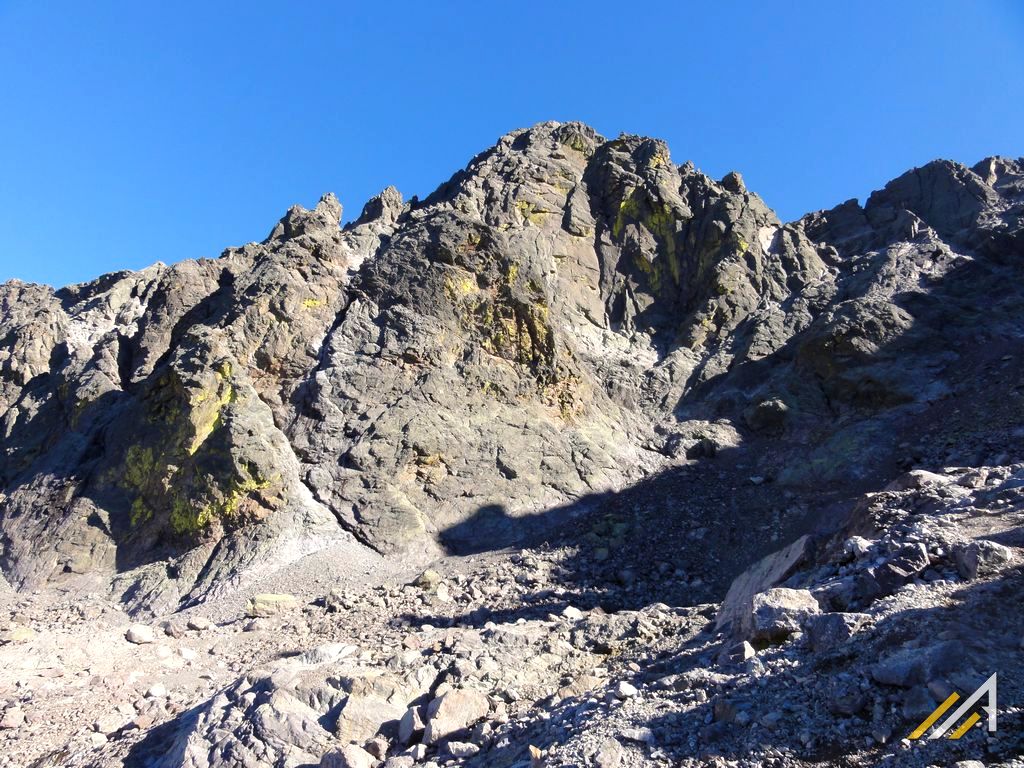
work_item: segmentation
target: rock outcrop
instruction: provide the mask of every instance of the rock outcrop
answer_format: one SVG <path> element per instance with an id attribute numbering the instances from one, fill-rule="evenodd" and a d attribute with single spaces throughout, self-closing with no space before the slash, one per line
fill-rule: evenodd
<path id="1" fill-rule="evenodd" d="M 380 553 L 427 558 L 491 537 L 513 541 L 524 517 L 539 524 L 550 509 L 584 506 L 589 497 L 750 442 L 771 442 L 777 461 L 763 458 L 757 475 L 795 487 L 891 472 L 885 413 L 901 419 L 955 393 L 958 349 L 1013 325 L 1020 296 L 1007 280 L 1024 248 L 1021 213 L 1024 170 L 1019 162 L 993 157 L 970 169 L 944 160 L 907 173 L 870 197 L 784 225 L 735 172 L 716 182 L 688 165 L 674 165 L 662 141 L 632 136 L 607 140 L 581 124 L 548 123 L 507 135 L 421 202 L 387 188 L 352 223 L 340 228 L 341 205 L 329 194 L 311 211 L 293 207 L 262 243 L 226 250 L 221 257 L 110 275 L 58 290 L 11 281 L 0 287 L 0 430 L 0 567 L 16 589 L 90 578 L 111 584 L 134 609 L 167 610 L 336 542 L 354 540 Z M 964 318 L 985 311 L 985 327 Z"/>

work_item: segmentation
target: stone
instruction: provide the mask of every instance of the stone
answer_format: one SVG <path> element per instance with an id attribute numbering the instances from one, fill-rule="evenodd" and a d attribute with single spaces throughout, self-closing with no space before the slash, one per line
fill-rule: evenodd
<path id="1" fill-rule="evenodd" d="M 481 750 L 478 746 L 469 742 L 451 741 L 447 741 L 445 745 L 445 751 L 453 757 L 458 758 L 467 758 L 475 755 Z"/>
<path id="2" fill-rule="evenodd" d="M 26 719 L 23 710 L 19 707 L 10 707 L 4 711 L 2 718 L 0 718 L 0 729 L 8 730 L 17 729 L 23 726 Z"/>
<path id="3" fill-rule="evenodd" d="M 865 576 L 868 580 L 860 586 L 870 598 L 890 594 L 906 584 L 925 570 L 930 564 L 927 548 L 921 543 L 904 545 L 884 563 L 876 568 L 869 570 Z"/>
<path id="4" fill-rule="evenodd" d="M 246 615 L 251 618 L 265 618 L 275 616 L 282 613 L 294 610 L 299 606 L 295 596 L 288 594 L 258 594 L 249 598 L 246 607 Z"/>
<path id="5" fill-rule="evenodd" d="M 161 683 L 155 683 L 146 690 L 145 694 L 146 698 L 163 698 L 167 696 L 168 692 L 166 686 Z"/>
<path id="6" fill-rule="evenodd" d="M 620 737 L 625 740 L 641 743 L 649 745 L 654 744 L 655 738 L 651 729 L 647 727 L 641 727 L 637 728 L 629 728 L 625 729 L 620 732 Z"/>
<path id="7" fill-rule="evenodd" d="M 418 587 L 427 592 L 434 592 L 441 583 L 442 579 L 441 575 L 436 571 L 427 568 L 413 581 L 413 585 Z"/>
<path id="8" fill-rule="evenodd" d="M 320 768 L 373 768 L 376 762 L 375 757 L 357 745 L 351 744 L 340 747 L 336 747 L 327 752 L 322 756 L 319 764 Z"/>
<path id="9" fill-rule="evenodd" d="M 621 700 L 634 697 L 638 694 L 638 689 L 627 681 L 621 681 L 616 684 L 613 690 L 615 697 Z"/>
<path id="10" fill-rule="evenodd" d="M 750 405 L 743 413 L 744 420 L 751 429 L 758 432 L 777 432 L 783 430 L 789 416 L 789 406 L 782 400 L 778 398 L 771 398 Z"/>
<path id="11" fill-rule="evenodd" d="M 119 731 L 131 722 L 131 718 L 119 712 L 115 712 L 103 716 L 95 720 L 92 727 L 94 731 L 108 737 L 113 734 Z"/>
<path id="12" fill-rule="evenodd" d="M 423 718 L 422 707 L 414 706 L 408 708 L 401 718 L 398 728 L 398 740 L 401 745 L 406 746 L 410 744 L 413 740 L 421 735 L 425 725 Z"/>
<path id="13" fill-rule="evenodd" d="M 813 649 L 817 652 L 826 652 L 836 649 L 849 640 L 870 618 L 867 614 L 857 613 L 828 613 L 810 617 L 806 623 L 806 629 L 809 641 Z"/>
<path id="14" fill-rule="evenodd" d="M 716 615 L 715 628 L 720 631 L 731 625 L 742 631 L 741 626 L 748 622 L 754 596 L 782 582 L 800 565 L 808 560 L 812 555 L 812 539 L 808 536 L 802 536 L 787 547 L 760 560 L 733 581 Z"/>
<path id="15" fill-rule="evenodd" d="M 966 654 L 963 644 L 955 640 L 949 640 L 922 648 L 908 648 L 889 655 L 872 666 L 871 674 L 875 681 L 884 684 L 908 688 L 918 684 L 925 684 L 934 678 L 960 668 L 964 662 Z"/>
<path id="16" fill-rule="evenodd" d="M 624 751 L 620 743 L 615 738 L 607 738 L 600 745 L 597 751 L 593 757 L 593 765 L 597 768 L 619 768 L 623 763 L 624 755 Z"/>
<path id="17" fill-rule="evenodd" d="M 940 486 L 949 484 L 953 481 L 952 477 L 938 474 L 924 470 L 913 470 L 906 473 L 890 483 L 885 490 L 894 491 L 900 491 L 920 489 L 926 488 L 930 486 Z"/>
<path id="18" fill-rule="evenodd" d="M 16 624 L 0 632 L 0 644 L 15 643 L 25 643 L 34 639 L 36 635 L 35 631 L 30 627 L 24 625 Z"/>
<path id="19" fill-rule="evenodd" d="M 572 606 L 566 606 L 561 615 L 570 621 L 578 621 L 583 619 L 585 614 L 579 609 Z"/>
<path id="20" fill-rule="evenodd" d="M 757 594 L 753 597 L 751 613 L 742 621 L 741 628 L 749 641 L 756 642 L 777 642 L 800 630 L 805 621 L 821 612 L 818 602 L 808 590 L 781 588 L 773 588 Z"/>
<path id="21" fill-rule="evenodd" d="M 423 740 L 427 744 L 434 744 L 443 739 L 459 733 L 487 715 L 490 707 L 486 695 L 472 689 L 459 689 L 447 692 L 431 701 L 427 709 L 427 720 Z"/>
<path id="22" fill-rule="evenodd" d="M 208 630 L 213 626 L 211 621 L 207 618 L 202 616 L 194 616 L 188 619 L 187 625 L 188 629 L 195 631 L 204 631 Z"/>
<path id="23" fill-rule="evenodd" d="M 905 718 L 912 721 L 920 721 L 929 716 L 939 702 L 933 698 L 928 688 L 922 685 L 915 685 L 903 695 L 902 704 L 902 713 Z"/>
<path id="24" fill-rule="evenodd" d="M 987 540 L 978 540 L 965 545 L 954 548 L 953 555 L 959 574 L 965 579 L 972 580 L 982 576 L 986 576 L 997 573 L 1010 565 L 1013 561 L 1013 551 L 1006 546 Z"/>
<path id="25" fill-rule="evenodd" d="M 139 645 L 156 643 L 156 636 L 154 630 L 146 625 L 136 624 L 129 627 L 125 634 L 125 639 L 130 643 Z"/>
<path id="26" fill-rule="evenodd" d="M 383 731 L 393 732 L 397 733 L 400 720 L 406 712 L 406 708 L 403 704 L 392 701 L 376 691 L 353 693 L 346 699 L 336 721 L 335 734 L 341 741 L 364 743 Z"/>

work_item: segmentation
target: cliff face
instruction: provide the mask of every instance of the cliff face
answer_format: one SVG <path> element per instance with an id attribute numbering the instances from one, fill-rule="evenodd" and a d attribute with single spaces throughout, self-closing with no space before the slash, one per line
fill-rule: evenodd
<path id="1" fill-rule="evenodd" d="M 293 207 L 262 243 L 227 250 L 220 258 L 156 266 L 58 290 L 15 282 L 0 285 L 0 565 L 12 586 L 26 588 L 78 580 L 108 580 L 131 608 L 167 610 L 292 557 L 352 538 L 385 555 L 425 557 L 516 527 L 518 519 L 635 482 L 656 471 L 703 462 L 740 445 L 757 446 L 755 473 L 794 492 L 894 473 L 906 447 L 952 399 L 980 391 L 976 370 L 964 370 L 988 340 L 1016 337 L 1020 318 L 1019 263 L 1024 254 L 1024 163 L 992 157 L 971 168 L 941 160 L 913 170 L 869 197 L 785 225 L 733 172 L 717 183 L 689 165 L 675 166 L 663 142 L 629 135 L 610 142 L 581 124 L 546 123 L 507 135 L 423 201 L 404 202 L 392 187 L 366 204 L 359 219 L 342 228 L 339 201 L 326 195 L 312 211 Z M 986 397 L 998 399 L 1018 383 L 989 380 Z M 956 429 L 984 430 L 982 417 Z"/>

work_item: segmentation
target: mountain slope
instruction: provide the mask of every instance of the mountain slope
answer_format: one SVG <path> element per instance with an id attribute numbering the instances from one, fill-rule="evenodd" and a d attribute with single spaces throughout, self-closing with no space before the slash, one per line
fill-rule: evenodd
<path id="1" fill-rule="evenodd" d="M 391 188 L 367 204 L 358 220 L 340 229 L 341 205 L 328 195 L 311 211 L 293 207 L 263 243 L 227 250 L 222 257 L 111 275 L 60 290 L 12 282 L 0 287 L 0 418 L 5 442 L 0 464 L 0 566 L 15 588 L 109 579 L 131 607 L 163 612 L 311 551 L 341 543 L 424 560 L 493 537 L 514 539 L 517 519 L 586 499 L 682 464 L 702 467 L 718 453 L 746 446 L 753 457 L 750 474 L 801 493 L 827 482 L 852 488 L 899 470 L 895 435 L 956 394 L 959 360 L 974 353 L 979 334 L 1015 336 L 1021 297 L 1011 276 L 1024 249 L 1022 164 L 993 158 L 971 168 L 943 161 L 909 172 L 869 198 L 784 225 L 735 173 L 716 183 L 688 165 L 675 166 L 664 143 L 636 136 L 607 141 L 584 125 L 547 123 L 505 136 L 423 201 L 404 202 Z M 755 541 L 739 557 L 764 553 Z"/>

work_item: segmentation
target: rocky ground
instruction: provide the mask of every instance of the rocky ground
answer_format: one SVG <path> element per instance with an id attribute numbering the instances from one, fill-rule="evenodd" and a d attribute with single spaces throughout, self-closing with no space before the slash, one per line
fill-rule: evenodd
<path id="1" fill-rule="evenodd" d="M 864 495 L 847 525 L 834 534 L 805 536 L 744 572 L 722 602 L 702 602 L 703 578 L 644 558 L 595 512 L 594 547 L 540 545 L 528 549 L 444 558 L 425 571 L 329 571 L 338 558 L 313 555 L 289 576 L 291 591 L 225 599 L 139 625 L 101 595 L 5 594 L 3 756 L 4 766 L 144 766 L 683 765 L 687 766 L 944 765 L 971 759 L 990 765 L 1021 765 L 1024 625 L 1019 596 L 1024 576 L 1024 464 L 906 473 L 885 491 Z M 998 673 L 999 730 L 990 736 L 979 724 L 959 741 L 908 741 L 909 732 L 952 692 L 970 693 L 992 673 Z M 610 579 L 601 552 L 608 549 L 621 571 Z M 683 591 L 696 599 L 667 604 L 658 597 Z"/>

